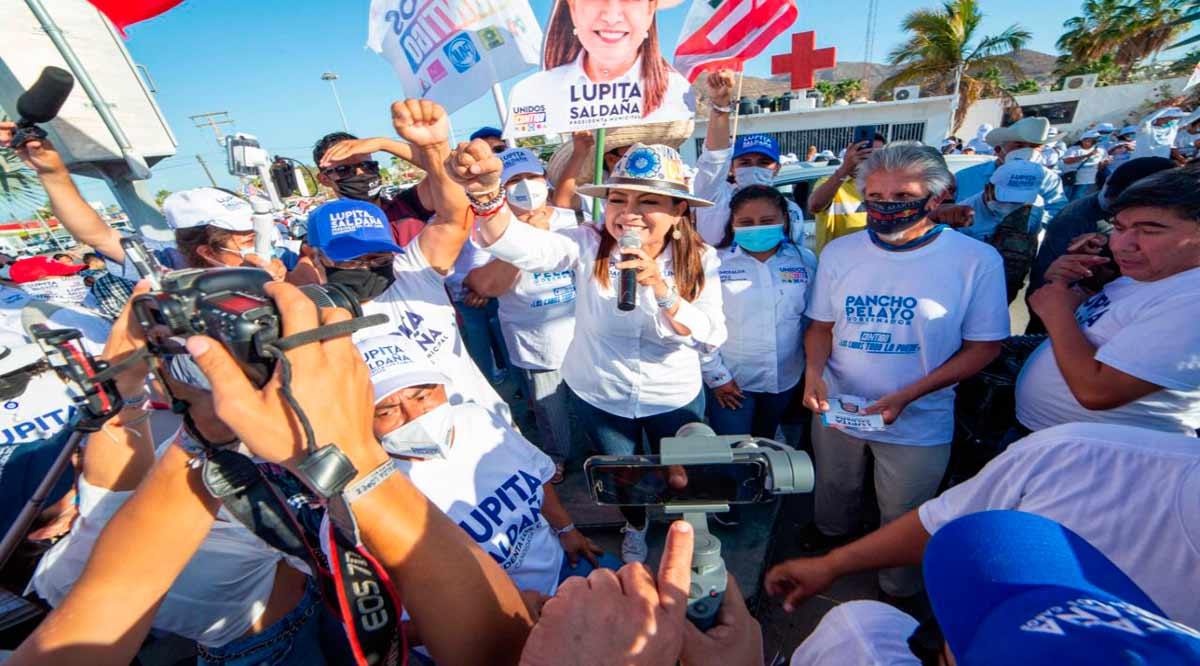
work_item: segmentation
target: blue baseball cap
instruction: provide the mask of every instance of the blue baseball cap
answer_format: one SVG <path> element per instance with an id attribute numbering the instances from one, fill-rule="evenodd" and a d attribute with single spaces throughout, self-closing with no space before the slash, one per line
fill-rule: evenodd
<path id="1" fill-rule="evenodd" d="M 349 199 L 339 199 L 322 205 L 310 213 L 307 220 L 307 241 L 309 245 L 320 250 L 332 261 L 348 261 L 368 254 L 382 252 L 403 253 L 403 249 L 394 243 L 388 218 L 379 207 L 368 202 Z"/>
<path id="2" fill-rule="evenodd" d="M 924 577 L 934 613 L 956 662 L 973 666 L 1077 666 L 1106 664 L 1169 666 L 1200 663 L 1200 632 L 1165 618 L 1162 611 L 1130 578 L 1097 549 L 1066 527 L 1037 515 L 1014 511 L 989 511 L 963 516 L 943 526 L 930 539 L 923 558 Z"/>
<path id="3" fill-rule="evenodd" d="M 738 137 L 735 146 L 733 154 L 734 159 L 749 153 L 760 153 L 770 157 L 773 161 L 778 162 L 780 158 L 780 151 L 777 139 L 767 134 L 751 134 Z"/>
<path id="4" fill-rule="evenodd" d="M 500 129 L 493 127 L 487 126 L 479 129 L 470 135 L 469 140 L 473 141 L 477 139 L 492 138 L 502 138 L 502 132 Z"/>

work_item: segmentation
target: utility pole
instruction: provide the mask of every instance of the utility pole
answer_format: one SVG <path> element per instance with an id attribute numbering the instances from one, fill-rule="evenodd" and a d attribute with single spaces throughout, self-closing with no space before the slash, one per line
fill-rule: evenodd
<path id="1" fill-rule="evenodd" d="M 335 72 L 326 72 L 321 75 L 321 80 L 326 81 L 330 83 L 333 94 L 343 126 L 344 131 L 349 133 L 348 123 L 337 91 L 335 82 L 339 77 Z"/>
<path id="2" fill-rule="evenodd" d="M 219 187 L 213 176 L 210 171 L 206 163 L 200 154 L 196 154 L 195 156 L 200 165 L 201 166 L 213 187 L 215 188 Z"/>
<path id="3" fill-rule="evenodd" d="M 868 0 L 867 21 L 867 29 L 865 38 L 863 72 L 862 71 L 863 87 L 863 93 L 864 97 L 870 98 L 871 88 L 869 77 L 869 69 L 873 56 L 878 9 L 878 0 Z"/>
<path id="4" fill-rule="evenodd" d="M 199 129 L 211 128 L 214 133 L 216 141 L 221 148 L 224 149 L 224 136 L 219 125 L 231 125 L 235 123 L 226 110 L 221 112 L 216 112 L 193 115 L 189 117 Z"/>

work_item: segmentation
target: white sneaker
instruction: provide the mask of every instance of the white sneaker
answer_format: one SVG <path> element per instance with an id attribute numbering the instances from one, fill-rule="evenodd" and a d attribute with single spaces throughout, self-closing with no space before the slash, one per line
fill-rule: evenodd
<path id="1" fill-rule="evenodd" d="M 646 534 L 649 524 L 647 520 L 647 526 L 640 530 L 627 523 L 621 530 L 624 534 L 621 551 L 624 563 L 644 563 L 648 556 L 648 546 L 646 540 Z"/>

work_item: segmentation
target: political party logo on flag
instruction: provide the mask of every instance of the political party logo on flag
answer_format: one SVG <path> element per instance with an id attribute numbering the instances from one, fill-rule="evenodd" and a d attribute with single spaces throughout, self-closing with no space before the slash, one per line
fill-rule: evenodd
<path id="1" fill-rule="evenodd" d="M 739 68 L 741 63 L 759 55 L 773 39 L 784 33 L 798 18 L 798 10 L 794 0 L 693 0 L 683 27 L 675 53 L 674 65 L 688 80 L 694 82 L 702 71 L 724 68 Z"/>
<path id="2" fill-rule="evenodd" d="M 492 84 L 525 72 L 539 64 L 543 34 L 527 0 L 371 0 L 367 45 L 385 58 L 393 67 L 407 96 L 429 99 L 442 105 L 451 113 L 490 91 Z"/>

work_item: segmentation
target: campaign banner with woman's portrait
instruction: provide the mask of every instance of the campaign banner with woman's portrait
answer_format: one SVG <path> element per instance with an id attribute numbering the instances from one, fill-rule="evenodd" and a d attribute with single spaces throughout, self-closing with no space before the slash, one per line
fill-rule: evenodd
<path id="1" fill-rule="evenodd" d="M 536 135 L 680 120 L 691 117 L 695 110 L 689 82 L 673 68 L 660 52 L 656 15 L 659 10 L 678 4 L 678 0 L 555 0 L 545 37 L 542 70 L 517 83 L 509 94 L 504 136 L 508 139 Z"/>

